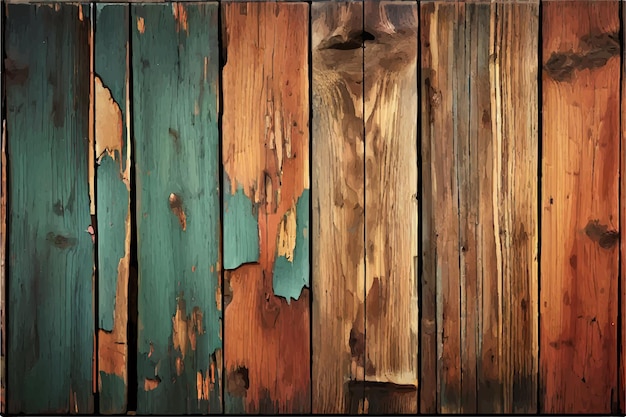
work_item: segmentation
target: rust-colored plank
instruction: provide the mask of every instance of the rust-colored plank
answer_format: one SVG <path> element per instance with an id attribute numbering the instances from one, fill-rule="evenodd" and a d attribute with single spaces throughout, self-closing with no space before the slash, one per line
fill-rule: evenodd
<path id="1" fill-rule="evenodd" d="M 365 389 L 364 412 L 377 413 L 417 413 L 418 318 L 418 284 L 417 280 L 418 248 L 418 213 L 417 118 L 418 114 L 417 51 L 418 10 L 417 3 L 397 1 L 366 1 L 364 14 L 365 46 L 364 54 L 365 172 L 365 234 L 366 250 Z"/>
<path id="2" fill-rule="evenodd" d="M 485 306 L 490 302 L 499 308 L 502 323 L 498 330 L 501 343 L 497 351 L 489 351 L 485 343 L 479 361 L 489 363 L 492 354 L 499 358 L 500 371 L 495 382 L 492 375 L 479 367 L 478 412 L 495 412 L 532 414 L 537 412 L 538 356 L 538 194 L 538 49 L 539 3 L 535 2 L 498 4 L 491 5 L 490 39 L 489 43 L 491 96 L 491 152 L 487 160 L 480 158 L 481 177 L 489 179 L 480 195 L 481 208 L 492 205 L 492 220 L 485 218 L 484 230 L 494 230 L 493 239 L 481 259 L 496 265 L 492 277 L 483 274 L 482 294 L 477 295 L 483 306 L 483 314 L 489 313 Z M 496 324 L 486 318 L 481 320 L 481 331 L 484 341 L 493 335 Z M 490 398 L 493 392 L 483 382 L 502 385 L 501 407 Z M 483 114 L 479 113 L 475 117 L 482 119 Z"/>
<path id="3" fill-rule="evenodd" d="M 100 414 L 117 414 L 126 412 L 128 384 L 127 369 L 128 348 L 127 337 L 128 313 L 128 290 L 131 228 L 130 195 L 130 133 L 128 120 L 130 116 L 129 75 L 128 21 L 129 9 L 127 5 L 109 5 L 97 4 L 96 9 L 96 32 L 94 36 L 94 81 L 95 163 L 97 232 L 98 246 L 98 302 L 99 306 L 98 331 L 98 385 Z"/>
<path id="4" fill-rule="evenodd" d="M 619 102 L 620 52 L 618 2 L 554 2 L 544 2 L 542 23 L 543 33 L 542 75 L 543 127 L 541 258 L 540 331 L 540 354 L 541 413 L 609 413 L 617 387 L 617 330 L 619 254 L 619 197 L 618 192 L 620 124 Z"/>
<path id="5" fill-rule="evenodd" d="M 309 413 L 311 408 L 309 297 L 309 165 L 308 26 L 309 6 L 305 3 L 227 3 L 223 5 L 224 55 L 223 81 L 224 249 L 225 281 L 224 344 L 226 413 Z M 236 241 L 229 239 L 235 232 L 241 237 Z"/>
<path id="6" fill-rule="evenodd" d="M 626 233 L 620 232 L 621 240 L 621 292 L 620 308 L 618 322 L 622 323 L 618 332 L 621 349 L 619 353 L 619 375 L 617 395 L 618 398 L 614 398 L 615 404 L 612 412 L 616 414 L 620 413 L 626 416 L 626 255 Z M 622 137 L 620 157 L 621 198 L 620 199 L 621 210 L 619 230 L 623 232 L 626 219 L 626 158 L 623 153 L 626 151 L 626 104 L 625 100 L 626 94 L 626 59 L 621 59 L 624 64 L 622 68 L 622 86 L 621 117 Z M 622 28 L 626 25 L 626 8 L 622 3 Z M 626 31 L 622 29 L 623 38 L 622 41 L 622 56 L 626 55 L 626 51 L 623 47 L 626 43 Z"/>
<path id="7" fill-rule="evenodd" d="M 455 74 L 458 70 L 457 66 L 455 42 L 457 24 L 458 4 L 442 3 L 421 3 L 420 27 L 422 78 L 421 82 L 422 98 L 422 176 L 423 198 L 422 210 L 423 228 L 422 242 L 423 253 L 422 293 L 424 297 L 422 319 L 424 329 L 422 333 L 422 391 L 421 408 L 423 412 L 459 413 L 461 409 L 461 345 L 460 300 L 459 241 L 460 235 L 458 182 L 455 157 L 457 128 L 455 124 L 457 117 Z"/>
<path id="8" fill-rule="evenodd" d="M 313 258 L 312 262 L 313 308 L 312 350 L 313 360 L 313 413 L 355 413 L 363 408 L 363 385 L 365 366 L 365 326 L 364 303 L 365 288 L 364 243 L 364 151 L 363 92 L 363 5 L 357 2 L 321 2 L 311 4 L 312 33 L 313 99 L 312 159 L 313 199 Z"/>

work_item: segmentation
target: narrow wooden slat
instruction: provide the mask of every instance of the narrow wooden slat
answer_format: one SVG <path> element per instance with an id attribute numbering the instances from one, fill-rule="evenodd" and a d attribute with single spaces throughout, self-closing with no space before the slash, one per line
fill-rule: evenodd
<path id="1" fill-rule="evenodd" d="M 538 46 L 539 6 L 537 1 L 532 3 L 495 4 L 491 6 L 489 53 L 490 61 L 491 123 L 491 161 L 479 158 L 479 168 L 488 165 L 481 173 L 481 178 L 489 178 L 479 197 L 482 204 L 480 212 L 485 214 L 484 206 L 493 204 L 491 221 L 486 217 L 483 230 L 494 230 L 495 242 L 490 242 L 490 249 L 483 254 L 482 260 L 495 266 L 495 274 L 492 266 L 490 281 L 485 282 L 486 273 L 483 277 L 482 293 L 477 296 L 484 307 L 489 300 L 500 308 L 501 325 L 498 329 L 501 345 L 498 352 L 490 351 L 483 345 L 481 361 L 488 364 L 492 354 L 499 358 L 500 371 L 498 376 L 502 389 L 501 406 L 494 401 L 493 390 L 483 384 L 482 380 L 493 384 L 493 368 L 479 368 L 478 412 L 495 412 L 532 414 L 537 412 L 538 352 L 538 175 Z M 486 318 L 480 321 L 483 341 L 493 336 L 495 323 Z M 482 119 L 483 114 L 478 113 L 475 118 Z M 479 155 L 484 155 L 478 146 Z"/>
<path id="2" fill-rule="evenodd" d="M 98 256 L 98 293 L 99 315 L 98 354 L 98 391 L 100 395 L 100 414 L 116 414 L 125 412 L 128 386 L 127 375 L 128 346 L 127 341 L 128 309 L 128 289 L 130 250 L 130 146 L 127 120 L 129 110 L 128 105 L 128 27 L 129 11 L 126 5 L 97 5 L 94 59 L 95 138 L 96 178 L 96 201 Z"/>
<path id="3" fill-rule="evenodd" d="M 133 5 L 131 9 L 133 82 L 132 111 L 135 138 L 137 239 L 139 273 L 138 292 L 138 413 L 196 413 L 221 413 L 222 367 L 220 259 L 219 182 L 219 156 L 217 118 L 218 62 L 217 3 L 179 3 L 167 5 Z"/>
<path id="4" fill-rule="evenodd" d="M 459 195 L 455 152 L 456 144 L 458 112 L 455 75 L 457 71 L 455 40 L 457 24 L 457 4 L 441 3 L 420 3 L 421 52 L 422 78 L 421 82 L 422 98 L 422 171 L 423 201 L 422 209 L 423 229 L 422 241 L 423 253 L 422 292 L 424 296 L 422 319 L 424 328 L 420 348 L 424 350 L 422 358 L 422 371 L 423 383 L 421 407 L 425 412 L 459 413 L 461 408 L 461 347 L 459 246 Z"/>
<path id="5" fill-rule="evenodd" d="M 224 241 L 224 259 L 227 266 L 226 279 L 224 332 L 225 354 L 225 397 L 227 413 L 309 413 L 311 404 L 309 298 L 309 224 L 308 43 L 308 5 L 304 3 L 251 3 L 228 3 L 223 5 L 224 52 L 223 89 Z"/>
<path id="6" fill-rule="evenodd" d="M 6 123 L 4 117 L 4 110 L 5 106 L 3 85 L 4 75 L 4 65 L 0 65 L 0 102 L 2 110 L 0 114 L 0 123 L 2 123 L 2 127 L 0 147 L 0 174 L 1 178 L 0 203 L 0 413 L 6 413 L 6 307 L 6 271 L 5 267 L 6 255 L 6 233 L 7 227 L 6 206 L 7 204 L 6 193 Z M 0 45 L 3 45 L 4 33 L 4 19 L 0 19 Z"/>
<path id="7" fill-rule="evenodd" d="M 312 168 L 313 190 L 313 322 L 312 337 L 313 413 L 355 413 L 363 410 L 363 384 L 365 369 L 365 323 L 364 304 L 365 286 L 364 243 L 365 222 L 364 179 L 363 63 L 363 4 L 356 2 L 321 2 L 311 4 L 313 91 Z"/>
<path id="8" fill-rule="evenodd" d="M 620 158 L 621 163 L 620 168 L 621 188 L 620 205 L 621 209 L 620 222 L 621 250 L 621 298 L 620 303 L 621 307 L 619 320 L 621 323 L 621 327 L 618 331 L 618 341 L 621 341 L 621 348 L 619 362 L 619 375 L 617 397 L 613 399 L 617 403 L 614 407 L 612 413 L 616 414 L 621 413 L 626 416 L 626 255 L 626 233 L 623 232 L 626 221 L 626 158 L 623 154 L 626 148 L 626 60 L 622 59 L 622 79 L 621 114 L 622 140 L 620 148 Z M 622 29 L 626 24 L 626 8 L 622 3 Z M 626 53 L 624 46 L 626 43 L 626 30 L 622 30 L 623 37 L 622 42 L 622 54 Z"/>
<path id="9" fill-rule="evenodd" d="M 619 247 L 618 175 L 619 171 L 619 104 L 620 52 L 618 2 L 572 2 L 546 2 L 543 6 L 542 90 L 543 94 L 542 174 L 541 279 L 540 309 L 541 313 L 540 352 L 541 413 L 610 413 L 612 397 L 617 389 L 617 294 Z"/>
<path id="10" fill-rule="evenodd" d="M 417 3 L 397 1 L 366 1 L 364 14 L 365 46 L 364 54 L 365 126 L 365 240 L 366 244 L 365 395 L 364 411 L 375 414 L 400 413 L 417 413 L 418 314 L 417 280 L 418 240 L 418 217 L 417 194 L 418 179 L 417 130 L 418 85 L 417 80 L 417 43 L 418 17 Z"/>
<path id="11" fill-rule="evenodd" d="M 11 309 L 8 337 L 8 374 L 10 386 L 7 392 L 9 413 L 93 413 L 92 376 L 92 357 L 94 352 L 93 279 L 93 242 L 88 230 L 91 220 L 88 182 L 90 82 L 89 43 L 90 31 L 89 8 L 75 5 L 56 6 L 10 5 L 6 7 L 7 32 L 5 61 L 8 147 L 10 192 L 9 227 L 12 233 L 8 241 L 9 254 L 8 299 Z"/>

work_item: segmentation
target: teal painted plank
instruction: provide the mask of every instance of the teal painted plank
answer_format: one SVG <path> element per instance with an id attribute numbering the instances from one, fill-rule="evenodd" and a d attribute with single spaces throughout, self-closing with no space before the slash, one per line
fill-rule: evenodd
<path id="1" fill-rule="evenodd" d="M 222 366 L 220 264 L 219 183 L 219 155 L 217 117 L 218 65 L 217 3 L 152 5 L 132 6 L 133 123 L 135 139 L 139 281 L 138 310 L 138 413 L 221 413 L 221 372 Z"/>
<path id="2" fill-rule="evenodd" d="M 107 414 L 125 413 L 127 406 L 127 365 L 128 351 L 127 336 L 128 314 L 128 290 L 130 247 L 130 160 L 126 120 L 127 114 L 127 55 L 129 10 L 127 5 L 112 5 L 98 4 L 96 8 L 96 21 L 94 39 L 94 50 L 95 144 L 96 169 L 95 174 L 96 211 L 98 244 L 98 301 L 99 305 L 98 362 L 98 388 L 100 396 L 100 413 Z"/>
<path id="3" fill-rule="evenodd" d="M 290 303 L 291 299 L 298 300 L 304 287 L 309 288 L 309 189 L 304 189 L 296 204 L 295 211 L 296 241 L 295 247 L 293 251 L 293 258 L 284 255 L 280 255 L 280 250 L 274 265 L 273 277 L 273 287 L 275 295 L 283 297 Z M 283 225 L 287 225 L 290 221 L 289 217 L 294 214 L 288 213 L 284 218 Z"/>
<path id="4" fill-rule="evenodd" d="M 90 226 L 89 173 L 88 163 L 89 157 L 90 25 L 87 7 L 68 5 L 57 7 L 12 4 L 6 6 L 6 91 L 10 194 L 9 223 L 9 304 L 11 308 L 8 339 L 8 401 L 9 413 L 93 412 L 92 365 L 94 344 L 93 287 L 93 242 L 87 230 Z"/>
<path id="5" fill-rule="evenodd" d="M 259 254 L 258 205 L 253 203 L 245 194 L 242 186 L 239 184 L 235 193 L 231 193 L 231 183 L 227 174 L 224 174 L 224 190 L 229 191 L 224 193 L 224 210 L 223 214 L 224 228 L 224 269 L 228 270 L 235 269 L 246 263 L 258 262 Z"/>

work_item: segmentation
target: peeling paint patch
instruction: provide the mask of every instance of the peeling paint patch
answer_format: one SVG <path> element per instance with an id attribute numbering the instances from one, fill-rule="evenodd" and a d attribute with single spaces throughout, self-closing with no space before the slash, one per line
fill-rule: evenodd
<path id="1" fill-rule="evenodd" d="M 224 268 L 228 270 L 236 269 L 244 263 L 258 262 L 260 253 L 259 246 L 258 209 L 246 195 L 240 185 L 232 195 L 228 190 L 231 190 L 231 184 L 227 175 L 224 175 L 224 213 L 224 230 L 223 237 L 224 247 L 223 251 L 224 261 Z"/>
<path id="2" fill-rule="evenodd" d="M 143 384 L 144 391 L 151 391 L 156 389 L 159 385 L 161 381 L 159 377 L 158 376 L 154 378 L 144 378 L 144 386 Z"/>
<path id="3" fill-rule="evenodd" d="M 175 19 L 176 23 L 176 31 L 179 32 L 182 30 L 188 32 L 187 12 L 183 4 L 179 3 L 172 3 L 172 7 L 173 15 Z"/>
<path id="4" fill-rule="evenodd" d="M 186 215 L 184 211 L 182 198 L 172 192 L 169 197 L 169 202 L 170 208 L 172 212 L 178 219 L 182 229 L 184 232 L 186 229 Z"/>
<path id="5" fill-rule="evenodd" d="M 176 314 L 172 318 L 172 338 L 174 349 L 179 350 L 184 360 L 189 348 L 194 351 L 196 350 L 197 336 L 205 333 L 202 326 L 203 314 L 198 306 L 194 306 L 190 315 L 186 315 L 186 302 L 182 294 L 178 297 Z"/>
<path id="6" fill-rule="evenodd" d="M 244 366 L 245 367 L 239 367 L 230 372 L 229 371 L 227 382 L 227 389 L 230 394 L 235 397 L 245 397 L 250 386 L 248 369 Z"/>
<path id="7" fill-rule="evenodd" d="M 309 256 L 310 258 L 308 233 L 309 223 L 309 190 L 305 188 L 295 207 L 289 210 L 281 223 L 278 236 L 277 257 L 274 264 L 273 275 L 273 287 L 275 295 L 283 297 L 290 303 L 291 299 L 298 300 L 303 288 L 309 286 Z"/>
<path id="8" fill-rule="evenodd" d="M 138 17 L 137 20 L 137 27 L 138 31 L 140 34 L 144 34 L 145 30 L 145 21 L 143 17 Z"/>
<path id="9" fill-rule="evenodd" d="M 175 361 L 175 365 L 176 371 L 177 376 L 181 376 L 183 374 L 184 370 L 184 362 L 182 358 L 181 357 L 177 357 Z"/>
<path id="10" fill-rule="evenodd" d="M 122 151 L 124 146 L 123 133 L 123 122 L 122 113 L 120 107 L 112 96 L 111 90 L 104 85 L 100 77 L 96 76 L 95 81 L 95 136 L 96 158 L 99 165 L 105 153 L 115 160 L 122 158 Z M 119 155 L 116 157 L 115 152 Z"/>

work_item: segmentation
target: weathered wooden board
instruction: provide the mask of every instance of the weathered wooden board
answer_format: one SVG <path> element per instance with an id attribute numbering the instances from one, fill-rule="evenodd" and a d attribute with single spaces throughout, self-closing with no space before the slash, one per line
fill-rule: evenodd
<path id="1" fill-rule="evenodd" d="M 541 304 L 540 355 L 541 413 L 609 413 L 617 387 L 617 330 L 619 254 L 619 193 L 620 53 L 618 2 L 571 2 L 544 2 L 542 25 L 543 35 L 542 74 L 543 126 L 541 260 Z"/>
<path id="2" fill-rule="evenodd" d="M 457 413 L 461 411 L 461 344 L 459 246 L 459 192 L 456 162 L 458 110 L 455 76 L 459 70 L 455 54 L 459 53 L 456 37 L 458 5 L 445 3 L 422 3 L 420 16 L 422 115 L 422 254 L 423 258 L 422 287 L 422 339 L 420 345 L 422 351 L 421 410 L 428 413 Z"/>
<path id="3" fill-rule="evenodd" d="M 132 112 L 135 139 L 137 243 L 139 272 L 138 295 L 138 413 L 221 413 L 222 367 L 220 257 L 218 104 L 218 12 L 216 3 L 177 4 L 131 6 L 131 32 L 133 77 Z"/>
<path id="4" fill-rule="evenodd" d="M 2 111 L 0 114 L 0 122 L 2 126 L 0 148 L 0 174 L 1 178 L 0 201 L 0 413 L 6 413 L 6 303 L 6 276 L 5 272 L 6 248 L 6 204 L 7 206 L 6 189 L 6 125 L 4 117 L 4 112 L 5 106 L 3 85 L 4 75 L 4 65 L 0 65 L 0 103 Z M 0 19 L 0 45 L 4 45 L 4 19 Z"/>
<path id="5" fill-rule="evenodd" d="M 364 254 L 365 214 L 364 185 L 365 153 L 363 109 L 363 4 L 356 2 L 325 2 L 311 4 L 313 93 L 312 123 L 313 235 L 312 269 L 313 277 L 313 320 L 312 339 L 313 413 L 355 413 L 363 410 L 365 366 L 365 261 Z"/>
<path id="6" fill-rule="evenodd" d="M 619 369 L 618 386 L 616 403 L 613 407 L 612 413 L 616 414 L 620 412 L 626 416 L 626 255 L 626 233 L 621 232 L 626 224 L 626 157 L 622 154 L 626 148 L 626 103 L 624 102 L 626 95 L 626 59 L 623 58 L 626 53 L 626 31 L 622 29 L 623 38 L 622 41 L 622 77 L 621 114 L 622 140 L 620 148 L 621 152 L 620 157 L 621 164 L 620 168 L 621 188 L 620 204 L 621 210 L 620 220 L 621 254 L 621 293 L 619 317 L 617 322 L 621 323 L 621 327 L 618 331 L 618 341 L 621 347 L 619 362 Z M 626 8 L 622 3 L 622 28 L 626 23 Z"/>
<path id="7" fill-rule="evenodd" d="M 491 124 L 490 153 L 484 156 L 482 143 L 477 144 L 478 156 L 479 177 L 489 179 L 481 190 L 479 214 L 488 212 L 485 206 L 492 205 L 492 219 L 480 216 L 482 226 L 481 235 L 493 227 L 495 240 L 483 252 L 481 262 L 495 264 L 495 271 L 489 279 L 483 271 L 482 292 L 476 297 L 481 301 L 484 315 L 488 315 L 487 304 L 492 303 L 492 309 L 500 309 L 490 317 L 481 318 L 482 352 L 478 359 L 482 364 L 489 363 L 492 355 L 499 358 L 500 371 L 497 375 L 494 368 L 484 367 L 478 369 L 478 412 L 494 412 L 531 414 L 537 412 L 538 354 L 538 227 L 538 167 L 539 161 L 538 112 L 538 48 L 539 6 L 537 2 L 491 4 L 489 55 L 491 61 L 489 67 L 491 104 L 490 119 Z M 486 340 L 493 338 L 496 330 L 502 343 L 490 350 Z M 475 125 L 482 121 L 483 114 L 477 111 L 473 117 Z M 501 325 L 496 329 L 495 314 L 501 314 Z M 501 388 L 493 383 L 502 385 L 501 397 L 493 397 Z"/>
<path id="8" fill-rule="evenodd" d="M 117 414 L 126 412 L 128 383 L 127 370 L 128 347 L 127 338 L 128 312 L 128 289 L 131 229 L 130 196 L 130 145 L 128 124 L 129 112 L 128 30 L 129 8 L 124 5 L 103 5 L 96 5 L 94 54 L 95 156 L 97 164 L 95 175 L 98 257 L 98 303 L 99 307 L 98 336 L 98 385 L 100 414 Z"/>
<path id="9" fill-rule="evenodd" d="M 306 3 L 250 3 L 223 4 L 223 101 L 224 230 L 225 304 L 224 342 L 225 346 L 225 412 L 230 413 L 309 413 L 311 405 L 310 365 L 309 282 L 309 147 L 308 23 L 309 7 Z"/>
<path id="10" fill-rule="evenodd" d="M 531 4 L 456 4 L 432 3 L 422 5 L 421 32 L 422 62 L 422 171 L 423 211 L 422 344 L 422 385 L 420 410 L 425 413 L 442 412 L 484 413 L 531 412 L 536 397 L 537 295 L 537 99 L 536 95 L 538 6 Z M 519 21 L 531 28 L 519 34 Z"/>
<path id="11" fill-rule="evenodd" d="M 9 169 L 9 208 L 8 300 L 11 310 L 8 326 L 8 413 L 93 413 L 92 362 L 94 352 L 93 279 L 94 260 L 92 239 L 88 231 L 90 224 L 89 176 L 90 34 L 89 8 L 73 5 L 56 6 L 10 5 L 5 8 L 7 29 L 5 67 Z"/>
<path id="12" fill-rule="evenodd" d="M 416 3 L 397 1 L 366 1 L 364 5 L 364 46 L 365 186 L 366 297 L 365 306 L 365 390 L 364 411 L 374 414 L 417 413 L 418 327 L 418 199 L 418 161 L 417 142 L 418 94 L 417 69 L 418 11 Z"/>

